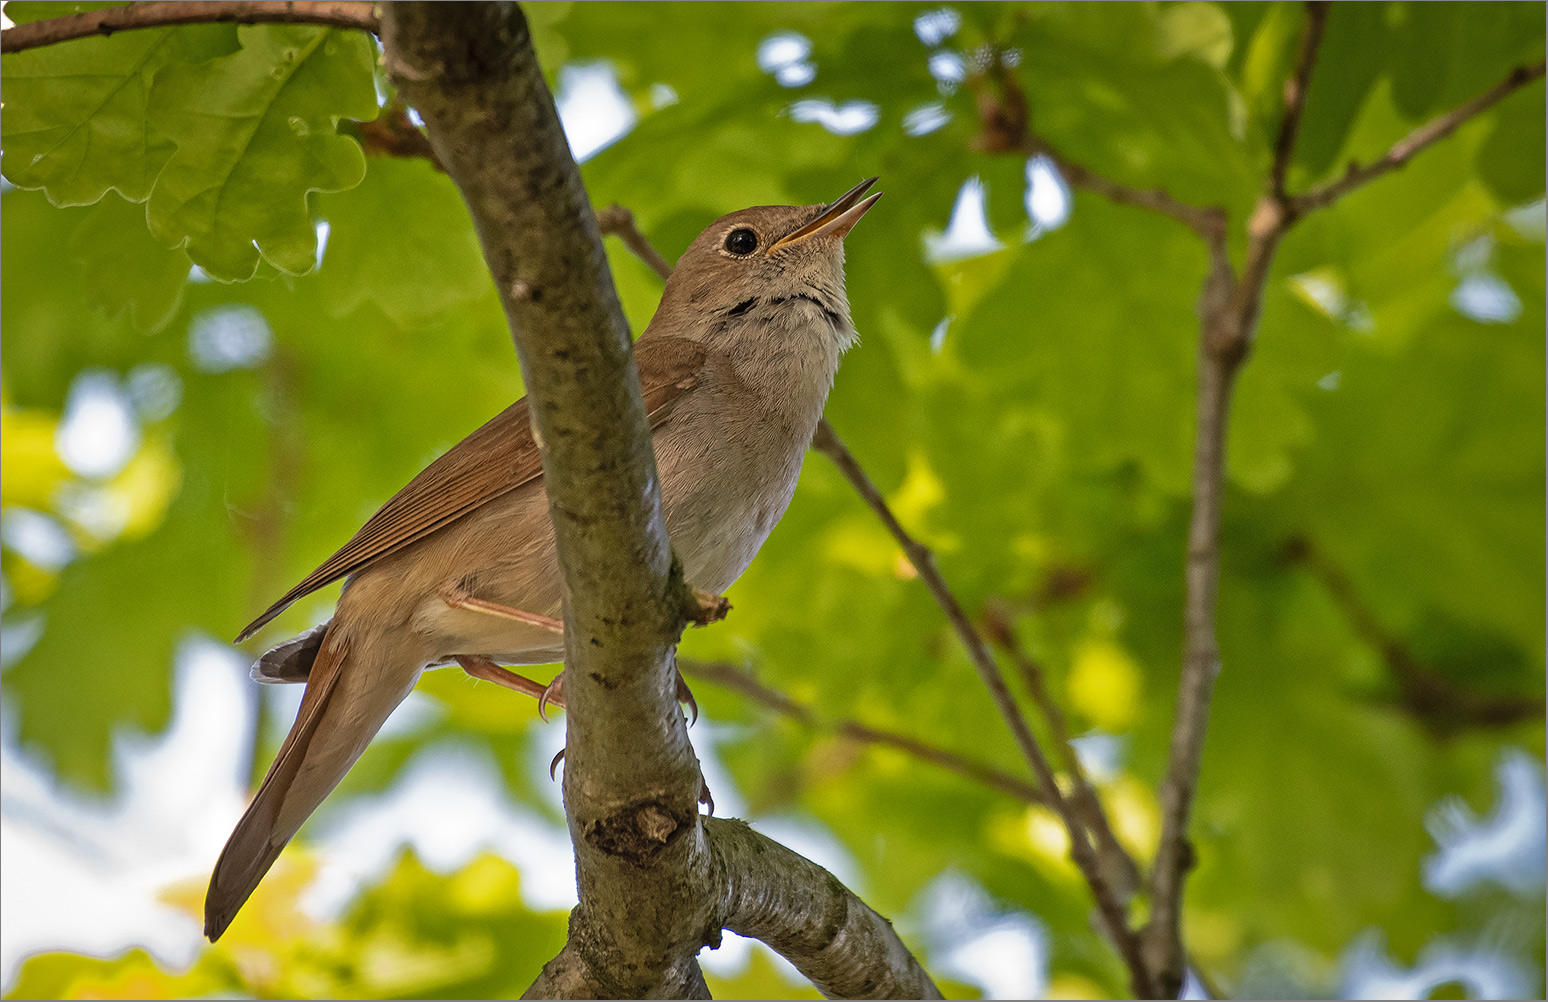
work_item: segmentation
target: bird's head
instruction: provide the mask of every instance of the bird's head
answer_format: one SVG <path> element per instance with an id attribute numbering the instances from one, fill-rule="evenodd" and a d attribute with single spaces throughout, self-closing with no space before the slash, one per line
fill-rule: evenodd
<path id="1" fill-rule="evenodd" d="M 738 320 L 772 319 L 797 310 L 809 313 L 814 309 L 831 324 L 838 348 L 847 348 L 854 338 L 844 286 L 844 238 L 881 194 L 865 195 L 877 179 L 873 176 L 830 203 L 807 206 L 757 206 L 724 215 L 700 234 L 680 259 L 666 287 L 657 317 L 670 316 L 676 329 L 709 340 L 743 325 Z"/>

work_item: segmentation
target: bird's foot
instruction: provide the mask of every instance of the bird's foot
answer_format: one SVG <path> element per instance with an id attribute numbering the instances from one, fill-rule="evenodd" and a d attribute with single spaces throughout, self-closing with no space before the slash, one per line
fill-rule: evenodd
<path id="1" fill-rule="evenodd" d="M 552 704 L 563 709 L 565 705 L 562 691 L 563 673 L 562 671 L 543 690 L 538 697 L 538 714 L 544 722 L 548 722 L 546 711 L 547 705 Z"/>
<path id="2" fill-rule="evenodd" d="M 440 598 L 449 607 L 477 612 L 529 625 L 557 634 L 564 634 L 563 622 L 554 618 L 533 613 L 470 596 L 458 586 L 447 585 L 438 592 Z"/>
<path id="3" fill-rule="evenodd" d="M 698 720 L 699 712 L 696 700 L 681 673 L 678 672 L 676 678 L 676 699 L 678 703 L 685 704 L 690 708 L 692 715 L 690 722 L 690 726 Z"/>

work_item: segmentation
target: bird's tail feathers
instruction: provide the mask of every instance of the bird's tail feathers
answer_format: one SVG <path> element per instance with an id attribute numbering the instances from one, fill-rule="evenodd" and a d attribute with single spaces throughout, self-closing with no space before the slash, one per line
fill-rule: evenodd
<path id="1" fill-rule="evenodd" d="M 325 716 L 340 717 L 339 712 L 329 713 L 349 654 L 349 643 L 325 626 L 318 638 L 305 693 L 296 720 L 254 798 L 228 840 L 216 864 L 207 893 L 205 935 L 213 942 L 219 938 L 300 826 L 342 778 L 381 723 L 371 727 L 369 734 L 342 741 L 350 735 L 321 734 L 319 726 Z M 329 720 L 329 730 L 364 724 L 362 717 Z"/>

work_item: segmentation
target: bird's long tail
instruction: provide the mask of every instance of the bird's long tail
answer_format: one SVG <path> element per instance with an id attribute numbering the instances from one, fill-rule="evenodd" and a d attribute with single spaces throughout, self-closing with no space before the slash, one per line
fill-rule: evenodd
<path id="1" fill-rule="evenodd" d="M 219 938 L 298 829 L 344 776 L 414 682 L 411 674 L 405 686 L 383 678 L 371 678 L 354 663 L 349 643 L 331 626 L 318 648 L 297 718 L 257 793 L 228 840 L 216 864 L 206 897 L 205 935 L 213 942 Z"/>

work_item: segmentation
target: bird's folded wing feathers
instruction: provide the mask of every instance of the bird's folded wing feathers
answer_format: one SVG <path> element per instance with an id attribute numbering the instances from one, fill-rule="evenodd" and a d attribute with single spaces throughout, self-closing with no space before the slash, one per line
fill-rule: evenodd
<path id="1" fill-rule="evenodd" d="M 387 503 L 345 545 L 243 630 L 236 642 L 249 638 L 296 600 L 422 538 L 484 504 L 542 476 L 541 458 L 530 423 L 527 400 L 523 397 L 435 460 Z M 652 429 L 666 421 L 676 400 L 695 385 L 705 365 L 707 350 L 702 344 L 682 338 L 652 337 L 637 341 L 634 354 Z"/>

